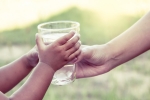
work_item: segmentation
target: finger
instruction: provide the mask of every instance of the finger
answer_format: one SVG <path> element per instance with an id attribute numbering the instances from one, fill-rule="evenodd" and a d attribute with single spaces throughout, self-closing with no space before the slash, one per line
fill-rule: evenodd
<path id="1" fill-rule="evenodd" d="M 72 60 L 76 58 L 80 55 L 81 51 L 79 48 L 75 53 L 71 54 L 68 58 L 68 60 Z"/>
<path id="2" fill-rule="evenodd" d="M 80 47 L 82 45 L 78 42 L 77 41 L 76 45 L 75 45 L 71 48 L 68 50 L 67 49 L 67 54 L 69 57 L 72 53 L 76 52 Z"/>
<path id="3" fill-rule="evenodd" d="M 74 59 L 73 60 L 69 62 L 69 64 L 73 64 L 77 62 L 78 59 L 76 58 Z"/>
<path id="4" fill-rule="evenodd" d="M 80 38 L 81 35 L 78 33 L 77 34 Z"/>
<path id="5" fill-rule="evenodd" d="M 70 40 L 64 45 L 63 45 L 66 50 L 67 50 L 75 46 L 79 40 L 79 36 L 76 36 L 74 37 Z M 79 41 L 79 43 L 80 43 L 80 42 Z"/>
<path id="6" fill-rule="evenodd" d="M 81 44 L 82 44 L 81 40 L 77 41 Z"/>
<path id="7" fill-rule="evenodd" d="M 33 56 L 37 56 L 38 58 L 38 50 L 36 44 L 31 50 Z"/>
<path id="8" fill-rule="evenodd" d="M 81 45 L 80 47 L 81 51 L 80 55 L 77 57 L 77 61 L 75 62 L 79 62 L 84 59 L 91 58 L 89 56 L 91 55 L 90 52 L 86 52 L 89 51 L 89 48 L 84 45 Z"/>
<path id="9" fill-rule="evenodd" d="M 79 56 L 77 58 L 76 62 L 80 62 L 83 58 L 83 53 L 81 49 L 81 52 Z"/>
<path id="10" fill-rule="evenodd" d="M 63 45 L 64 44 L 74 36 L 75 32 L 72 32 L 71 30 L 71 32 L 67 34 L 55 41 L 56 42 L 61 45 Z"/>
<path id="11" fill-rule="evenodd" d="M 36 44 L 33 49 L 38 52 L 38 49 Z"/>
<path id="12" fill-rule="evenodd" d="M 44 44 L 41 36 L 37 33 L 36 36 L 36 42 L 38 50 L 40 50 L 44 49 L 45 45 Z"/>

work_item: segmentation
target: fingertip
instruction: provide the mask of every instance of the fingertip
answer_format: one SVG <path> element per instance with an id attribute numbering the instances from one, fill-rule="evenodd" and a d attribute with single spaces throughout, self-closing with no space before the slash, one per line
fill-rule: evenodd
<path id="1" fill-rule="evenodd" d="M 74 35 L 76 32 L 77 31 L 71 30 L 69 33 Z"/>
<path id="2" fill-rule="evenodd" d="M 36 33 L 35 36 L 37 39 L 39 34 L 37 33 Z"/>
<path id="3" fill-rule="evenodd" d="M 79 56 L 78 54 L 77 61 L 75 62 L 80 62 L 83 58 L 83 54 L 81 49 Z"/>
<path id="4" fill-rule="evenodd" d="M 37 44 L 38 41 L 38 33 L 36 33 L 35 38 Z"/>
<path id="5" fill-rule="evenodd" d="M 75 39 L 77 43 L 80 39 L 81 38 L 77 35 L 76 35 L 72 37 L 77 39 Z"/>
<path id="6" fill-rule="evenodd" d="M 77 40 L 81 40 L 80 39 L 79 35 L 76 35 L 76 34 L 71 38 L 77 38 Z"/>
<path id="7" fill-rule="evenodd" d="M 73 30 L 72 29 L 69 33 L 71 36 L 72 38 L 74 36 L 76 32 Z"/>
<path id="8" fill-rule="evenodd" d="M 78 36 L 80 39 L 80 34 L 75 32 L 75 36 Z"/>
<path id="9" fill-rule="evenodd" d="M 80 37 L 81 35 L 78 33 L 77 35 Z"/>
<path id="10" fill-rule="evenodd" d="M 37 33 L 34 35 L 37 36 L 39 34 Z"/>
<path id="11" fill-rule="evenodd" d="M 70 32 L 64 35 L 64 36 L 57 40 L 58 43 L 62 45 L 63 44 L 64 44 L 69 40 L 75 36 L 75 32 L 74 31 L 70 31 Z"/>
<path id="12" fill-rule="evenodd" d="M 77 57 L 75 63 L 77 63 L 81 61 L 81 58 Z"/>
<path id="13" fill-rule="evenodd" d="M 76 63 L 77 59 L 78 58 L 74 58 L 73 60 L 69 62 L 69 64 Z"/>
<path id="14" fill-rule="evenodd" d="M 82 43 L 80 39 L 78 42 L 79 42 L 80 46 L 81 46 Z"/>
<path id="15" fill-rule="evenodd" d="M 40 34 L 38 33 L 36 33 L 35 38 L 36 36 L 36 41 L 40 39 Z"/>
<path id="16" fill-rule="evenodd" d="M 70 30 L 72 31 L 68 32 L 74 35 L 79 37 L 79 39 L 81 35 L 74 30 Z"/>
<path id="17" fill-rule="evenodd" d="M 44 48 L 44 44 L 41 36 L 39 35 L 41 34 L 36 33 L 36 42 L 38 50 Z"/>
<path id="18" fill-rule="evenodd" d="M 81 38 L 79 37 L 81 36 L 77 35 L 78 40 Z"/>

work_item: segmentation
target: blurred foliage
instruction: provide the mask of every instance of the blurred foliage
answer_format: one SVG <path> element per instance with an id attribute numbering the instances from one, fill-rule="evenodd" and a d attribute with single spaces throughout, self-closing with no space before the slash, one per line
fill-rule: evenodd
<path id="1" fill-rule="evenodd" d="M 35 43 L 35 35 L 37 32 L 37 25 L 44 22 L 54 21 L 63 20 L 70 20 L 79 22 L 81 26 L 80 28 L 81 40 L 83 44 L 99 44 L 104 43 L 108 41 L 124 31 L 126 29 L 129 27 L 138 20 L 141 16 L 137 15 L 133 16 L 125 15 L 123 15 L 116 19 L 109 21 L 103 21 L 103 19 L 95 13 L 91 11 L 86 10 L 82 10 L 75 7 L 73 7 L 63 12 L 53 16 L 48 19 L 44 20 L 40 20 L 40 21 L 30 26 L 26 27 L 22 29 L 16 29 L 8 31 L 1 32 L 0 35 L 0 45 L 20 45 L 25 44 L 34 45 Z"/>

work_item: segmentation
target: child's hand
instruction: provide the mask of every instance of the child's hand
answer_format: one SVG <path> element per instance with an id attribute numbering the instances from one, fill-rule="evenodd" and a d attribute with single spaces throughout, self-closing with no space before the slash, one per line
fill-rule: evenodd
<path id="1" fill-rule="evenodd" d="M 60 38 L 54 42 L 49 45 L 45 45 L 42 40 L 42 39 L 39 34 L 36 34 L 36 42 L 39 53 L 39 63 L 41 62 L 46 64 L 48 65 L 55 71 L 59 69 L 69 62 L 73 60 L 78 57 L 78 56 L 81 52 L 79 48 L 80 48 L 80 43 L 78 42 L 79 38 L 79 36 L 74 36 L 75 33 L 73 32 L 70 33 Z"/>

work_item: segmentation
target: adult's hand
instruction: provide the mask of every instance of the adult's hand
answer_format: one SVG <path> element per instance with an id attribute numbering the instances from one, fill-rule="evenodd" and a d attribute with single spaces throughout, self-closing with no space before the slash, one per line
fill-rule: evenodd
<path id="1" fill-rule="evenodd" d="M 112 56 L 109 52 L 111 51 L 106 49 L 108 49 L 106 44 L 102 45 L 98 45 L 88 46 L 83 46 L 82 48 L 82 52 L 80 58 L 79 56 L 79 60 L 76 65 L 77 70 L 76 71 L 76 77 L 79 78 L 83 78 L 95 76 L 105 73 L 111 70 L 112 68 L 113 70 L 113 66 L 111 66 L 112 59 L 111 61 Z"/>

